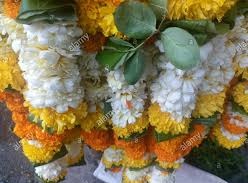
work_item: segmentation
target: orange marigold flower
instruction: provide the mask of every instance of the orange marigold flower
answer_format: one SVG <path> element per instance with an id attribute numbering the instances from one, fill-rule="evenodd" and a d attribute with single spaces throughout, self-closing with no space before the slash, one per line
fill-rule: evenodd
<path id="1" fill-rule="evenodd" d="M 17 16 L 19 12 L 21 1 L 22 0 L 4 0 L 4 14 L 9 17 L 15 19 Z"/>
<path id="2" fill-rule="evenodd" d="M 86 144 L 90 146 L 93 149 L 97 151 L 103 151 L 114 143 L 113 140 L 112 131 L 110 130 L 102 130 L 94 129 L 89 132 L 83 131 L 82 130 L 81 135 L 85 143 Z"/>
<path id="3" fill-rule="evenodd" d="M 230 133 L 235 134 L 242 134 L 248 132 L 248 128 L 242 127 L 240 127 L 230 122 L 230 118 L 231 119 L 229 115 L 228 114 L 224 114 L 222 118 L 222 122 L 225 129 L 229 131 Z M 240 121 L 240 123 L 244 122 L 241 117 L 237 116 L 235 116 L 234 119 Z"/>
<path id="4" fill-rule="evenodd" d="M 107 39 L 102 33 L 99 32 L 94 35 L 89 35 L 89 40 L 85 42 L 84 42 L 83 46 L 85 51 L 88 52 L 97 52 L 101 50 L 103 45 L 104 45 Z"/>
<path id="5" fill-rule="evenodd" d="M 135 139 L 131 141 L 127 141 L 119 139 L 117 135 L 116 134 L 114 135 L 115 145 L 120 148 L 121 148 L 125 151 L 126 155 L 127 156 L 133 159 L 141 159 L 144 155 L 146 151 L 146 147 L 145 138 L 143 137 Z"/>

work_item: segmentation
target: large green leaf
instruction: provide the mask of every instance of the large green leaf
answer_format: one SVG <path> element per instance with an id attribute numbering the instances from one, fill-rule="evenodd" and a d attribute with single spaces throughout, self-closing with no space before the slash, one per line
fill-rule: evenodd
<path id="1" fill-rule="evenodd" d="M 143 50 L 139 50 L 135 52 L 135 53 L 127 62 L 124 69 L 124 74 L 125 80 L 126 80 L 128 84 L 133 85 L 140 79 L 144 71 L 145 66 L 144 59 L 144 55 L 142 51 Z"/>
<path id="2" fill-rule="evenodd" d="M 125 1 L 119 5 L 114 14 L 115 23 L 119 31 L 131 38 L 140 39 L 144 39 L 148 37 L 154 32 L 156 31 L 156 17 L 152 10 L 146 5 L 143 3 L 136 1 Z"/>
<path id="3" fill-rule="evenodd" d="M 69 0 L 60 0 L 59 4 L 57 0 L 22 0 L 20 9 L 19 14 L 16 19 L 19 23 L 28 24 L 29 24 L 40 21 L 46 21 L 50 23 L 54 23 L 56 21 L 76 21 L 77 19 L 75 9 L 75 3 Z"/>
<path id="4" fill-rule="evenodd" d="M 177 21 L 172 21 L 168 24 L 170 24 L 170 26 L 178 27 L 186 30 L 190 32 L 205 33 L 216 33 L 215 25 L 212 21 L 208 20 L 179 20 Z"/>
<path id="5" fill-rule="evenodd" d="M 167 13 L 167 7 L 168 1 L 166 0 L 149 0 L 148 3 L 151 8 L 155 14 L 158 20 L 159 18 L 160 20 L 164 18 L 165 18 L 165 17 Z"/>
<path id="6" fill-rule="evenodd" d="M 197 42 L 193 36 L 186 31 L 180 28 L 175 27 L 171 27 L 162 32 L 161 37 L 166 54 L 169 59 L 173 65 L 179 69 L 183 70 L 187 70 L 192 68 L 196 66 L 200 61 L 200 50 L 198 45 Z"/>
<path id="7" fill-rule="evenodd" d="M 110 39 L 105 46 L 103 51 L 99 52 L 96 56 L 96 60 L 102 65 L 112 70 L 115 69 L 116 69 L 120 66 L 125 63 L 132 53 L 131 51 L 131 54 L 128 50 L 131 48 L 133 48 L 131 44 L 127 42 L 122 41 L 115 39 Z"/>

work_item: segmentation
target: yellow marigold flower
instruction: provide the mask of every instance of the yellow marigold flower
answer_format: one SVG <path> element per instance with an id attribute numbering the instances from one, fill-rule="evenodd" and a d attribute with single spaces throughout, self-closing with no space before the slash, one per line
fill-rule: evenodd
<path id="1" fill-rule="evenodd" d="M 125 128 L 121 128 L 114 126 L 113 129 L 115 133 L 115 134 L 119 135 L 117 136 L 123 138 L 128 137 L 134 133 L 140 133 L 144 132 L 145 129 L 148 128 L 149 124 L 149 122 L 147 114 L 143 114 L 140 118 L 138 118 L 136 122 L 132 124 L 128 124 Z"/>
<path id="2" fill-rule="evenodd" d="M 155 127 L 155 130 L 160 133 L 170 133 L 174 135 L 182 133 L 187 133 L 188 131 L 189 125 L 191 121 L 191 119 L 184 119 L 183 121 L 179 122 L 175 121 L 171 116 L 169 113 L 161 111 L 159 106 L 157 103 L 150 105 L 148 112 L 150 124 Z"/>
<path id="3" fill-rule="evenodd" d="M 240 65 L 236 62 L 234 62 L 235 77 L 236 76 L 237 77 L 241 76 L 242 78 L 248 80 L 248 67 L 240 67 Z"/>
<path id="4" fill-rule="evenodd" d="M 239 105 L 243 107 L 246 112 L 248 112 L 248 82 L 242 82 L 238 84 L 233 88 L 233 92 L 232 95 L 235 102 Z"/>
<path id="5" fill-rule="evenodd" d="M 96 112 L 94 112 L 88 113 L 88 114 L 81 122 L 81 127 L 84 131 L 89 132 L 94 128 L 102 129 L 107 130 L 107 127 L 106 127 L 110 120 L 110 116 L 109 115 L 105 115 L 99 107 L 97 107 Z"/>
<path id="6" fill-rule="evenodd" d="M 174 162 L 170 163 L 172 162 L 158 161 L 159 166 L 165 169 L 176 169 L 180 168 L 183 162 L 179 162 L 179 161 Z"/>
<path id="7" fill-rule="evenodd" d="M 10 85 L 11 85 L 12 88 L 17 90 L 19 91 L 23 89 L 25 85 L 25 82 L 22 76 L 22 74 L 19 67 L 17 63 L 17 58 L 15 54 L 11 48 L 7 46 L 6 40 L 2 40 L 1 42 L 0 40 L 0 81 L 1 79 L 0 86 L 0 91 L 2 91 Z"/>
<path id="8" fill-rule="evenodd" d="M 225 136 L 223 134 L 221 130 L 221 126 L 222 125 L 218 124 L 214 126 L 213 133 L 217 140 L 219 144 L 225 148 L 230 150 L 231 149 L 238 148 L 242 146 L 246 140 L 246 137 L 245 136 L 240 138 L 239 140 L 231 140 L 229 139 Z"/>
<path id="9" fill-rule="evenodd" d="M 24 105 L 29 107 L 29 112 L 35 116 L 34 122 L 35 121 L 41 120 L 43 129 L 51 128 L 55 130 L 58 134 L 62 134 L 66 129 L 71 129 L 75 127 L 76 125 L 80 125 L 80 121 L 81 121 L 86 117 L 87 113 L 87 104 L 85 103 L 81 103 L 76 109 L 72 108 L 70 108 L 67 112 L 63 113 L 57 113 L 54 109 L 50 108 L 34 108 L 28 103 L 24 103 L 26 104 Z"/>
<path id="10" fill-rule="evenodd" d="M 107 37 L 120 34 L 117 29 L 114 22 L 114 18 L 113 14 L 116 8 L 122 0 L 104 0 L 106 1 L 98 0 L 77 0 L 78 9 L 79 25 L 87 32 L 91 34 L 96 34 L 97 32 L 101 32 Z"/>
<path id="11" fill-rule="evenodd" d="M 39 144 L 38 145 L 30 144 L 28 140 L 22 138 L 21 143 L 23 150 L 24 154 L 31 162 L 36 164 L 41 163 L 46 163 L 50 161 L 57 152 L 59 152 L 61 145 L 54 146 L 46 146 Z"/>
<path id="12" fill-rule="evenodd" d="M 214 115 L 216 112 L 223 113 L 224 108 L 224 104 L 226 96 L 226 90 L 223 91 L 217 94 L 200 94 L 197 99 L 195 110 L 193 112 L 193 116 L 196 118 L 202 117 L 207 118 Z"/>
<path id="13" fill-rule="evenodd" d="M 193 20 L 200 19 L 213 19 L 217 18 L 219 22 L 220 21 L 228 10 L 238 1 L 236 0 L 169 0 L 168 5 L 168 12 L 169 18 L 174 20 L 185 19 L 195 19 Z"/>
<path id="14" fill-rule="evenodd" d="M 123 165 L 124 167 L 133 168 L 141 168 L 146 166 L 150 164 L 153 160 L 152 156 L 150 155 L 152 154 L 146 153 L 142 158 L 138 159 L 132 159 L 132 158 L 128 156 L 124 153 L 123 160 Z"/>

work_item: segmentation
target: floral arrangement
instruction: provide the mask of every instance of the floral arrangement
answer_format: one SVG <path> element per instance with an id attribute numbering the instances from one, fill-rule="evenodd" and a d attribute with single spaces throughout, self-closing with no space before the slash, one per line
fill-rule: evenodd
<path id="1" fill-rule="evenodd" d="M 64 178 L 69 167 L 83 162 L 83 143 L 102 153 L 101 163 L 105 166 L 106 171 L 112 174 L 122 173 L 122 183 L 175 183 L 175 172 L 184 161 L 184 157 L 201 144 L 204 139 L 209 138 L 228 150 L 237 148 L 245 144 L 248 127 L 248 2 L 241 0 L 194 1 L 166 0 L 74 0 L 52 1 L 42 0 L 0 1 L 0 101 L 5 102 L 12 114 L 12 118 L 15 125 L 13 132 L 19 137 L 24 154 L 34 166 L 36 174 L 45 182 L 58 182 Z"/>

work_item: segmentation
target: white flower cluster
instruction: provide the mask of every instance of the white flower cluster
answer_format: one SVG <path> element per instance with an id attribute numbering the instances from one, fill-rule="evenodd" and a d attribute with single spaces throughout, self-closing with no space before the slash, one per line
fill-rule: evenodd
<path id="1" fill-rule="evenodd" d="M 171 173 L 165 174 L 165 173 L 154 166 L 151 171 L 149 177 L 150 175 L 150 178 L 148 182 L 151 183 L 175 183 L 175 173 Z"/>
<path id="2" fill-rule="evenodd" d="M 84 94 L 83 88 L 81 86 L 81 79 L 78 66 L 77 65 L 77 56 L 81 54 L 80 48 L 72 51 L 69 50 L 69 46 L 83 33 L 75 24 L 49 24 L 43 23 L 28 25 L 21 25 L 10 19 L 3 16 L 0 16 L 0 29 L 3 34 L 9 34 L 9 42 L 12 43 L 12 47 L 15 52 L 19 54 L 19 64 L 27 84 L 27 89 L 24 93 L 25 98 L 29 101 L 32 106 L 38 108 L 44 108 L 49 107 L 54 108 L 57 112 L 62 113 L 67 111 L 69 107 L 76 108 L 82 101 Z"/>
<path id="3" fill-rule="evenodd" d="M 61 158 L 58 159 L 47 164 L 36 167 L 35 168 L 35 172 L 38 176 L 44 180 L 49 182 L 51 181 L 55 181 L 55 182 L 62 178 L 66 175 L 68 167 L 70 166 L 70 159 L 80 159 L 83 153 L 82 152 L 82 143 L 77 140 L 75 140 L 70 144 L 66 144 L 66 148 L 68 152 L 66 155 Z"/>
<path id="4" fill-rule="evenodd" d="M 231 40 L 235 45 L 237 52 L 237 54 L 235 58 L 235 62 L 242 68 L 248 67 L 248 18 L 243 17 L 245 16 L 241 16 L 236 19 L 236 23 L 234 28 L 228 35 Z"/>
<path id="5" fill-rule="evenodd" d="M 31 25 L 23 25 L 24 29 L 24 33 L 26 33 L 27 40 L 28 44 L 32 45 L 36 45 L 42 47 L 51 47 L 55 49 L 58 53 L 69 58 L 70 58 L 77 55 L 81 55 L 80 45 L 78 46 L 74 46 L 74 42 L 75 43 L 81 38 L 79 37 L 83 35 L 83 31 L 79 28 L 77 26 L 76 22 L 68 24 L 69 23 L 56 23 L 52 24 L 44 23 L 35 23 Z M 71 46 L 73 46 L 73 49 L 70 49 Z"/>
<path id="6" fill-rule="evenodd" d="M 152 92 L 151 96 L 153 104 L 155 102 L 159 104 L 162 111 L 171 113 L 171 115 L 176 121 L 180 122 L 184 118 L 190 118 L 191 114 L 195 107 L 196 97 L 197 94 L 205 73 L 204 69 L 200 66 L 188 71 L 183 71 L 174 67 L 169 61 L 168 63 L 165 57 L 158 65 L 160 69 L 163 69 L 159 76 L 153 83 L 150 88 Z M 162 55 L 160 58 L 162 59 Z"/>
<path id="7" fill-rule="evenodd" d="M 46 50 L 42 50 L 38 48 L 32 47 L 26 47 L 21 49 L 19 57 L 19 63 L 20 67 L 23 72 L 23 76 L 27 83 L 27 89 L 24 93 L 25 98 L 31 103 L 33 107 L 37 108 L 52 107 L 58 112 L 62 113 L 67 111 L 69 107 L 76 108 L 82 100 L 83 93 L 83 89 L 80 85 L 80 76 L 78 68 L 76 64 L 76 59 L 69 59 L 60 55 L 54 50 L 50 49 Z"/>
<path id="8" fill-rule="evenodd" d="M 98 105 L 103 106 L 102 102 L 106 100 L 110 97 L 111 93 L 111 91 L 106 81 L 106 74 L 103 69 L 101 69 L 99 64 L 98 63 L 95 58 L 96 57 L 96 53 L 83 53 L 83 54 L 80 61 L 79 60 L 80 68 L 80 72 L 82 80 L 83 85 L 85 88 L 85 98 L 88 103 L 89 107 L 89 112 L 95 112 L 96 110 L 96 106 Z"/>
<path id="9" fill-rule="evenodd" d="M 214 38 L 208 43 L 204 46 L 202 52 L 210 53 L 206 55 L 205 54 L 206 60 L 204 63 L 204 67 L 206 70 L 206 75 L 200 89 L 201 92 L 209 93 L 213 93 L 216 94 L 221 92 L 224 90 L 225 86 L 227 86 L 234 76 L 235 72 L 234 72 L 232 64 L 236 51 L 235 47 L 228 39 L 226 35 L 221 35 Z"/>
<path id="10" fill-rule="evenodd" d="M 145 89 L 146 85 L 144 81 L 144 77 L 139 80 L 135 85 L 128 85 L 128 84 L 125 80 L 122 68 L 117 70 L 109 72 L 107 78 L 108 83 L 113 93 L 113 95 L 110 100 L 113 112 L 113 116 L 112 118 L 113 124 L 119 127 L 126 127 L 127 124 L 130 124 L 135 123 L 137 118 L 141 117 L 142 114 L 144 110 L 144 106 L 146 97 Z"/>

